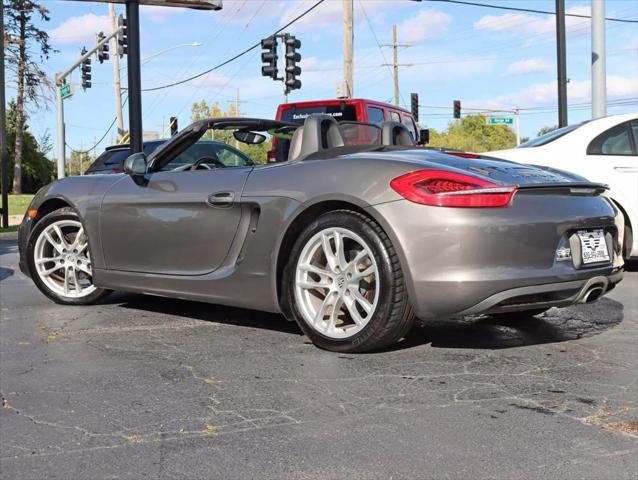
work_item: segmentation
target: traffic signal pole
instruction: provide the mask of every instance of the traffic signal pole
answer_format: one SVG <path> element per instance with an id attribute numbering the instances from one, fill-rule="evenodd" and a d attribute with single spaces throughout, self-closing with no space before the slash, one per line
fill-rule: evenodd
<path id="1" fill-rule="evenodd" d="M 138 0 L 126 0 L 127 37 L 128 41 L 127 53 L 128 85 L 129 127 L 131 153 L 143 152 L 143 143 L 141 89 L 140 35 L 139 22 L 139 5 Z"/>
<path id="2" fill-rule="evenodd" d="M 118 28 L 98 42 L 96 46 L 82 55 L 77 61 L 63 72 L 55 74 L 56 93 L 57 147 L 57 177 L 60 179 L 65 177 L 65 136 L 64 113 L 64 100 L 62 96 L 61 87 L 65 85 L 67 77 L 77 68 L 98 51 L 102 49 L 109 41 L 117 35 L 121 28 Z"/>

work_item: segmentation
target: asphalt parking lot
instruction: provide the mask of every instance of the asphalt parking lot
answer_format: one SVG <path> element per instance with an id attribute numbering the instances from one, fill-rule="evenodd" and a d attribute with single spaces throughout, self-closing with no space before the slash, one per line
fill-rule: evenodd
<path id="1" fill-rule="evenodd" d="M 30 478 L 386 478 L 497 479 L 538 478 L 636 479 L 638 472 L 638 272 L 627 273 L 624 282 L 606 298 L 595 304 L 548 312 L 536 320 L 521 322 L 476 318 L 431 322 L 418 326 L 403 343 L 388 351 L 362 355 L 342 355 L 319 350 L 280 316 L 232 308 L 130 294 L 114 294 L 102 305 L 91 307 L 62 307 L 49 302 L 18 269 L 16 242 L 0 241 L 1 338 L 0 351 L 0 386 L 3 407 L 0 412 L 0 476 L 5 479 Z"/>

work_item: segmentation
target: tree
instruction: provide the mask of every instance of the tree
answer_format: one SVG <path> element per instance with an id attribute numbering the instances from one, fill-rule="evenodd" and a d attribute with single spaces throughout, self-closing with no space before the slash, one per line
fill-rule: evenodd
<path id="1" fill-rule="evenodd" d="M 33 193 L 43 186 L 51 182 L 55 173 L 55 167 L 53 162 L 46 157 L 51 148 L 51 142 L 48 133 L 44 134 L 39 141 L 32 135 L 27 124 L 24 124 L 23 137 L 21 180 L 22 191 L 26 193 Z M 16 101 L 10 101 L 6 117 L 6 124 L 7 144 L 12 144 L 15 142 L 16 130 Z M 13 167 L 15 160 L 15 151 L 10 150 L 8 164 L 9 184 L 15 183 L 13 181 L 15 170 Z"/>
<path id="2" fill-rule="evenodd" d="M 555 126 L 547 126 L 543 127 L 538 131 L 537 136 L 541 136 L 558 129 L 558 125 L 553 125 Z"/>
<path id="3" fill-rule="evenodd" d="M 67 172 L 69 176 L 79 175 L 83 175 L 91 164 L 95 159 L 87 151 L 83 150 L 72 150 L 71 155 L 66 165 Z"/>
<path id="4" fill-rule="evenodd" d="M 233 146 L 241 151 L 258 163 L 267 163 L 267 153 L 272 148 L 271 140 L 267 140 L 260 144 L 248 144 L 240 142 L 234 139 L 232 131 L 209 130 L 202 138 L 206 140 L 216 140 Z M 193 104 L 191 120 L 196 121 L 208 118 L 235 117 L 238 115 L 233 104 L 227 111 L 223 112 L 221 108 L 217 102 L 209 104 L 204 100 Z"/>
<path id="5" fill-rule="evenodd" d="M 50 84 L 45 73 L 39 66 L 47 59 L 52 51 L 47 33 L 36 26 L 33 19 L 34 13 L 42 21 L 48 22 L 50 18 L 48 9 L 32 0 L 9 0 L 4 2 L 6 14 L 5 32 L 6 57 L 8 66 L 15 76 L 16 88 L 14 153 L 14 160 L 13 193 L 22 193 L 22 173 L 25 145 L 26 105 L 31 102 L 37 105 L 45 90 Z"/>
<path id="6" fill-rule="evenodd" d="M 515 146 L 516 139 L 516 135 L 508 126 L 502 125 L 491 126 L 487 124 L 486 117 L 480 113 L 476 115 L 468 115 L 462 119 L 453 121 L 448 124 L 447 130 L 439 132 L 433 129 L 430 130 L 430 142 L 428 146 L 443 147 L 475 152 L 483 152 L 495 150 L 511 148 Z"/>

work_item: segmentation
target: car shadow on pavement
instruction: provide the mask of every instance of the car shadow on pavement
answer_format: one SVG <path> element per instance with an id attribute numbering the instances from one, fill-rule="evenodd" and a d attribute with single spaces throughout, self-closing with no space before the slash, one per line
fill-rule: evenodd
<path id="1" fill-rule="evenodd" d="M 563 309 L 554 308 L 538 316 L 524 319 L 515 318 L 482 316 L 446 319 L 420 322 L 395 348 L 407 348 L 428 343 L 435 348 L 503 349 L 524 346 L 562 342 L 597 335 L 620 324 L 623 319 L 623 305 L 616 301 L 606 298 L 592 304 L 579 305 Z"/>
<path id="2" fill-rule="evenodd" d="M 434 348 L 501 349 L 567 341 L 597 335 L 620 324 L 623 319 L 623 305 L 607 297 L 595 303 L 562 309 L 552 309 L 538 316 L 525 319 L 501 317 L 480 316 L 418 321 L 414 328 L 400 343 L 372 353 L 379 353 L 407 349 L 429 344 Z M 269 330 L 292 334 L 297 337 L 303 334 L 294 322 L 288 322 L 282 315 L 192 301 L 117 292 L 108 297 L 104 304 L 113 304 L 123 308 L 176 316 L 195 320 Z"/>
<path id="3" fill-rule="evenodd" d="M 116 292 L 105 299 L 104 304 L 118 304 L 122 308 L 138 310 L 155 313 L 182 317 L 194 320 L 198 320 L 223 324 L 243 326 L 253 328 L 264 329 L 286 333 L 301 335 L 301 331 L 295 323 L 287 321 L 282 315 L 200 302 L 145 295 Z"/>

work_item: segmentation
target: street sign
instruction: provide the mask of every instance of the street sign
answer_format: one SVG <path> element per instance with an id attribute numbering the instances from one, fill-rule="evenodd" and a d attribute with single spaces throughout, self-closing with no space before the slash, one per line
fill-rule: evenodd
<path id="1" fill-rule="evenodd" d="M 487 124 L 490 125 L 513 125 L 514 121 L 513 117 L 488 117 L 487 120 Z"/>
<path id="2" fill-rule="evenodd" d="M 73 92 L 71 84 L 64 84 L 64 85 L 60 87 L 60 95 L 62 99 L 70 98 L 73 94 Z"/>

